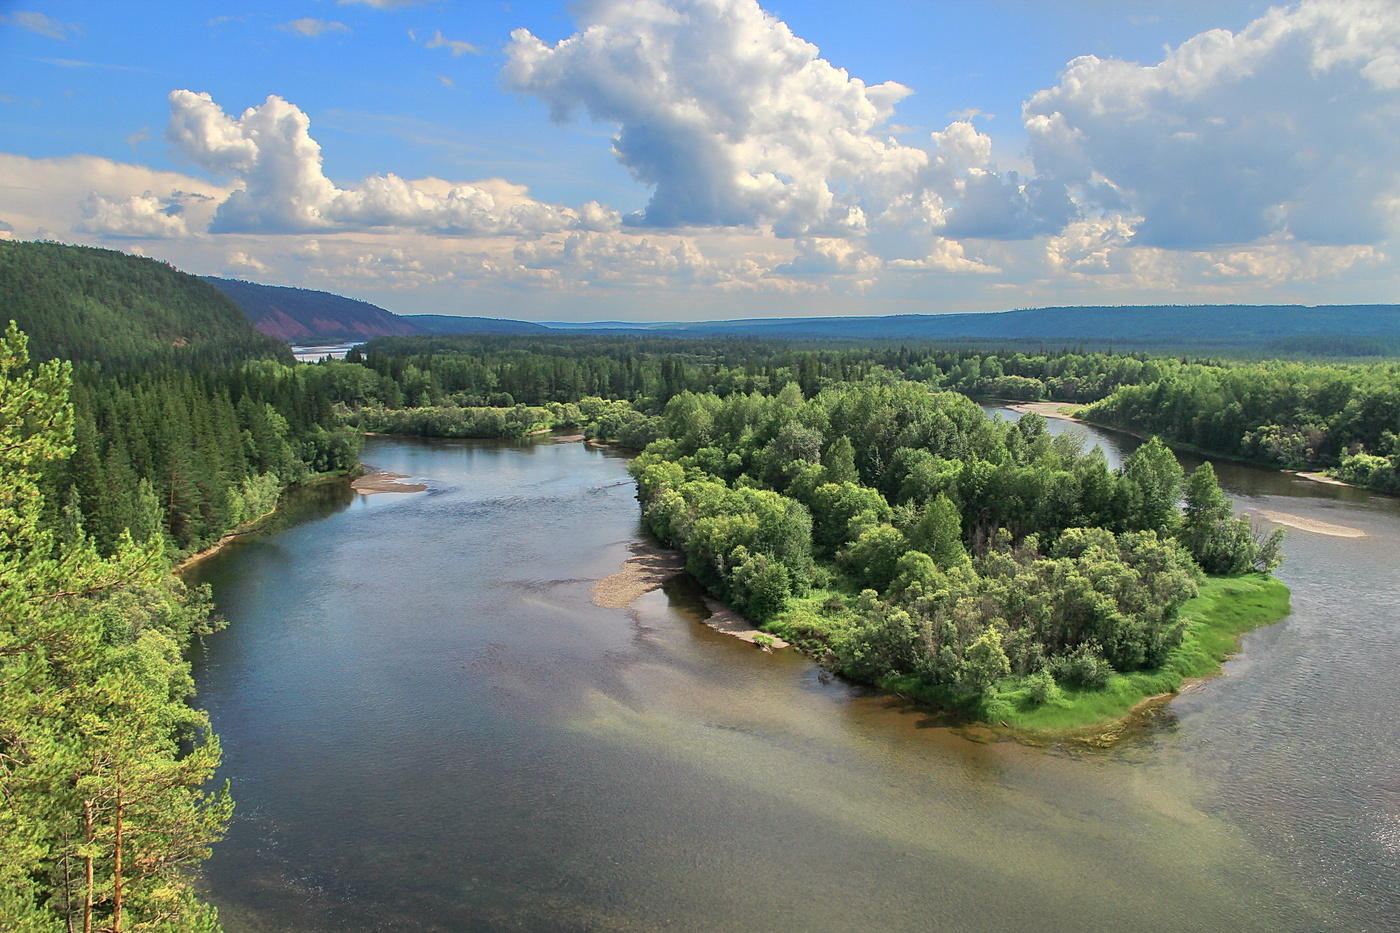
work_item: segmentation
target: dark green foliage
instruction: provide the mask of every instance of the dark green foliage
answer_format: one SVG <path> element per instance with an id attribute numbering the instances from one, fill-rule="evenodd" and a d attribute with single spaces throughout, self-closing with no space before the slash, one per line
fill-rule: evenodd
<path id="1" fill-rule="evenodd" d="M 1072 651 L 1050 661 L 1050 672 L 1057 680 L 1061 680 L 1070 685 L 1088 689 L 1099 689 L 1105 686 L 1115 670 L 1102 655 L 1101 651 L 1095 643 L 1087 642 L 1079 645 Z"/>
<path id="2" fill-rule="evenodd" d="M 287 346 L 254 330 L 236 306 L 210 284 L 157 261 L 107 250 L 42 242 L 0 242 L 0 322 L 14 319 L 30 338 L 30 356 L 38 361 L 58 357 L 75 361 L 100 361 L 105 368 L 171 363 L 184 366 L 228 363 L 255 358 L 291 360 Z"/>
<path id="3" fill-rule="evenodd" d="M 1388 491 L 1400 492 L 1396 469 L 1400 459 L 1395 437 L 1400 431 L 1400 367 L 1393 363 L 1358 365 L 1287 363 L 1283 362 L 1194 364 L 1166 361 L 1157 377 L 1121 386 L 1087 411 L 1090 419 L 1158 434 L 1180 444 L 1286 467 L 1312 469 L 1335 466 L 1346 480 Z"/>

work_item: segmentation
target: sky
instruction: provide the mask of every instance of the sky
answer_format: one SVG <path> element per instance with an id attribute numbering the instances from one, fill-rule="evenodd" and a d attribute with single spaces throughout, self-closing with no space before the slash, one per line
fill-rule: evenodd
<path id="1" fill-rule="evenodd" d="M 797 315 L 967 312 L 1066 304 L 1389 303 L 1400 299 L 1400 1 L 1310 0 L 1285 6 L 1245 0 L 945 0 L 773 0 L 537 0 L 290 0 L 232 3 L 0 2 L 0 237 L 90 244 L 158 258 L 191 272 L 335 291 L 403 313 L 471 314 L 539 320 L 675 320 Z"/>

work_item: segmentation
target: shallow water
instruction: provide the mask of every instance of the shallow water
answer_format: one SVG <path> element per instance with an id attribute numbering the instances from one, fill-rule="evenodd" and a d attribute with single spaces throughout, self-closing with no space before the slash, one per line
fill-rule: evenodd
<path id="1" fill-rule="evenodd" d="M 697 593 L 681 580 L 621 611 L 591 603 L 590 584 L 617 569 L 641 534 L 633 491 L 620 456 L 576 444 L 436 443 L 376 438 L 365 449 L 367 463 L 428 482 L 428 492 L 355 498 L 339 487 L 301 495 L 278 530 L 235 545 L 199 567 L 230 627 L 208 639 L 195 676 L 220 736 L 239 811 L 209 866 L 207 886 L 230 931 L 535 929 L 918 930 L 1383 930 L 1400 914 L 1400 771 L 1395 762 L 1400 573 L 1394 565 L 1400 522 L 1396 501 L 1237 466 L 1219 472 L 1241 503 L 1366 529 L 1370 537 L 1345 540 L 1292 531 L 1283 576 L 1294 590 L 1295 614 L 1247 638 L 1229 673 L 1171 702 L 1110 751 L 1030 747 L 989 738 L 833 679 L 793 651 L 769 655 L 701 625 Z M 1121 457 L 1135 441 L 1093 430 L 1089 435 Z"/>

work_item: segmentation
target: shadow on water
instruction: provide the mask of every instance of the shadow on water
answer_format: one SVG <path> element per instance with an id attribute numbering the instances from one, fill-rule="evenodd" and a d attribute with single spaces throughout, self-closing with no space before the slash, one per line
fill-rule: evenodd
<path id="1" fill-rule="evenodd" d="M 1382 929 L 1400 910 L 1394 885 L 1400 790 L 1393 764 L 1397 606 L 1396 513 L 1325 487 L 1282 507 L 1279 488 L 1221 471 L 1240 501 L 1288 512 L 1346 510 L 1339 523 L 1364 524 L 1373 537 L 1343 541 L 1298 533 L 1288 543 L 1295 612 L 1284 624 L 1251 635 L 1226 676 L 1144 714 L 1114 748 L 1030 747 L 993 738 L 884 694 L 846 684 L 791 650 L 769 654 L 708 628 L 696 584 L 683 577 L 617 611 L 591 602 L 591 584 L 617 570 L 640 535 L 634 494 L 619 453 L 570 444 L 515 445 L 373 438 L 364 456 L 370 464 L 429 484 L 428 492 L 360 498 L 332 486 L 298 492 L 278 530 L 242 541 L 197 568 L 231 625 L 207 641 L 196 679 L 222 741 L 239 812 L 208 868 L 207 886 L 229 930 L 692 929 L 1269 930 Z"/>

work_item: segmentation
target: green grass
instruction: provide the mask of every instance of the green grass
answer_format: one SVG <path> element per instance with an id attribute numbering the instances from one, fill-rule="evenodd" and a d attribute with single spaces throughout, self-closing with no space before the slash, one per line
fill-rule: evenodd
<path id="1" fill-rule="evenodd" d="M 1239 637 L 1249 630 L 1278 621 L 1290 612 L 1290 592 L 1282 582 L 1263 573 L 1234 577 L 1209 577 L 1201 584 L 1199 594 L 1182 606 L 1181 615 L 1187 623 L 1183 640 L 1159 669 L 1114 675 L 1102 689 L 1062 688 L 1062 697 L 1040 705 L 1032 700 L 1023 677 L 1002 680 L 997 695 L 987 702 L 978 719 L 1024 732 L 1044 735 L 1086 731 L 1114 724 L 1145 699 L 1178 691 L 1187 679 L 1216 675 L 1224 659 L 1236 650 Z M 849 604 L 854 600 L 851 588 L 838 578 L 831 585 L 790 600 L 787 608 L 763 628 L 820 657 L 831 635 L 850 622 Z M 927 684 L 912 676 L 889 678 L 878 686 L 927 704 L 946 708 L 956 706 L 956 699 L 944 688 Z"/>
<path id="2" fill-rule="evenodd" d="M 1172 652 L 1161 668 L 1113 676 L 1104 688 L 1096 690 L 1064 689 L 1062 700 L 1039 705 L 1032 702 L 1017 678 L 1004 681 L 997 696 L 987 704 L 986 717 L 989 721 L 1032 733 L 1067 733 L 1101 727 L 1124 717 L 1130 710 L 1148 698 L 1177 691 L 1186 679 L 1206 677 L 1219 673 L 1222 661 L 1237 649 L 1239 637 L 1247 631 L 1281 620 L 1290 610 L 1290 591 L 1281 581 L 1260 573 L 1235 577 L 1210 577 L 1201 585 L 1199 595 L 1183 605 L 1182 614 L 1188 625 L 1182 643 Z"/>

